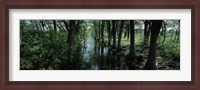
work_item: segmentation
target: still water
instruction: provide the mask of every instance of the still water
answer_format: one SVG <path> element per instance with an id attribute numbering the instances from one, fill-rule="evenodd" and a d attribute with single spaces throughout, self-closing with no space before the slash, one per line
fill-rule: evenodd
<path id="1" fill-rule="evenodd" d="M 124 63 L 125 57 L 122 57 L 124 56 L 118 54 L 115 52 L 114 52 L 107 48 L 109 47 L 104 47 L 97 43 L 99 42 L 95 41 L 93 37 L 87 37 L 84 42 L 82 48 L 83 46 L 82 51 L 82 57 L 83 57 L 80 63 L 80 69 L 83 70 L 124 70 L 128 69 L 127 65 Z"/>

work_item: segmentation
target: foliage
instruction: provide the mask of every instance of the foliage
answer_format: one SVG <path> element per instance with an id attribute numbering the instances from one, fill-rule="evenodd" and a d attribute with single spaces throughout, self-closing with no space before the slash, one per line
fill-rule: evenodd
<path id="1" fill-rule="evenodd" d="M 56 69 L 60 69 L 63 62 L 64 61 L 69 61 L 68 51 L 69 47 L 67 43 L 66 42 L 67 35 L 66 32 L 55 32 L 51 30 L 44 31 L 40 30 L 28 30 L 26 26 L 27 25 L 21 24 L 20 39 L 21 40 L 20 47 L 20 69 L 24 69 L 33 70 L 33 69 L 40 70 L 38 69 L 43 70 L 47 69 L 49 70 Z M 81 37 L 79 36 L 78 36 L 74 38 L 76 41 L 80 41 Z M 77 44 L 72 47 L 74 48 L 78 46 Z"/>
<path id="2" fill-rule="evenodd" d="M 124 27 L 122 24 L 122 29 L 120 29 L 121 20 L 115 20 L 116 22 L 114 25 L 113 20 L 105 20 L 106 22 L 103 29 L 101 30 L 102 20 L 55 20 L 57 25 L 54 25 L 53 20 L 21 20 L 20 23 L 20 70 L 59 70 L 64 69 L 71 70 L 90 69 L 94 69 L 94 65 L 96 69 L 118 69 L 121 67 L 112 67 L 117 63 L 118 65 L 120 60 L 121 65 L 126 64 L 125 59 L 131 51 L 130 44 L 131 46 L 130 37 L 131 39 L 130 30 L 130 20 L 124 20 Z M 180 63 L 180 40 L 179 36 L 180 32 L 180 20 L 163 20 L 162 28 L 158 36 L 156 52 L 156 57 L 161 57 L 165 61 Z M 151 38 L 151 33 L 145 38 L 145 27 L 144 22 L 148 20 L 134 20 L 134 29 L 132 29 L 135 33 L 134 52 L 136 55 L 136 60 L 139 55 L 146 60 L 142 60 L 142 64 L 146 63 L 149 53 L 150 42 Z M 88 46 L 85 45 L 87 37 L 91 37 L 95 40 L 94 45 L 94 51 L 87 51 Z M 115 40 L 115 44 L 122 48 L 120 49 L 111 47 Z M 84 56 L 85 53 L 90 55 L 89 62 Z M 113 33 L 117 33 L 115 39 Z M 150 27 L 151 22 L 149 22 L 149 27 Z M 70 32 L 71 29 L 74 32 Z M 136 66 L 140 67 L 143 68 L 139 65 Z M 126 66 L 130 67 L 128 64 Z M 110 44 L 107 43 L 110 41 Z M 117 43 L 120 41 L 120 44 Z M 102 30 L 104 30 L 102 34 Z M 148 38 L 148 40 L 144 40 Z M 149 30 L 151 29 L 147 28 Z"/>
<path id="3" fill-rule="evenodd" d="M 176 41 L 170 41 L 170 38 L 169 37 L 165 39 L 167 40 L 164 42 L 164 44 L 158 46 L 158 54 L 163 57 L 168 59 L 171 60 L 179 62 L 180 60 L 180 43 Z"/>

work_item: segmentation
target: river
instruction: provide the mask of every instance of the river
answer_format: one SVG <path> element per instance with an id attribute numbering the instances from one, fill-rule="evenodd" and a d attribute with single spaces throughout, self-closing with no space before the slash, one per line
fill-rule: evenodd
<path id="1" fill-rule="evenodd" d="M 83 70 L 123 70 L 128 69 L 128 68 L 124 62 L 124 57 L 120 56 L 122 55 L 117 55 L 117 53 L 115 53 L 108 49 L 108 47 L 104 47 L 100 45 L 95 41 L 93 37 L 86 37 L 82 47 L 83 47 L 82 49 L 82 53 L 83 57 L 81 61 L 82 61 L 80 65 L 81 65 L 80 69 Z"/>

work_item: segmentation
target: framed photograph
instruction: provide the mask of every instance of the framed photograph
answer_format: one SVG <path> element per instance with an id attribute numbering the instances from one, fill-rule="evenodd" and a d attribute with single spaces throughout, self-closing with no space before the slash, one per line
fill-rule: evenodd
<path id="1" fill-rule="evenodd" d="M 114 1 L 98 0 L 100 1 L 89 0 L 83 1 L 79 0 L 73 1 L 69 0 L 63 1 L 16 1 L 12 0 L 8 1 L 1 1 L 1 44 L 0 85 L 2 90 L 7 89 L 11 90 L 20 89 L 40 89 L 38 90 L 50 89 L 110 89 L 159 90 L 199 90 L 199 40 L 199 0 L 166 0 L 161 1 L 157 0 L 143 0 L 139 1 L 135 0 L 120 0 Z"/>

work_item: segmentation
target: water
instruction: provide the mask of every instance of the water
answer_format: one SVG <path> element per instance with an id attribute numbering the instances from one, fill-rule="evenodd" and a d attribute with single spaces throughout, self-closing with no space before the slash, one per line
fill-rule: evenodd
<path id="1" fill-rule="evenodd" d="M 114 49 L 110 49 L 106 46 L 99 44 L 99 41 L 96 40 L 92 37 L 86 37 L 84 41 L 83 41 L 79 51 L 76 51 L 74 52 L 72 61 L 75 61 L 67 65 L 68 67 L 63 69 L 78 70 L 136 70 L 136 69 L 141 71 L 145 64 L 145 62 L 143 62 L 140 64 L 136 62 L 135 67 L 132 67 L 134 66 L 124 62 L 126 61 L 125 58 L 127 57 L 127 53 L 125 55 L 125 52 L 118 52 Z M 125 48 L 124 51 L 126 50 Z M 128 52 L 130 51 L 126 51 Z"/>
<path id="2" fill-rule="evenodd" d="M 83 70 L 121 70 L 128 69 L 125 63 L 124 62 L 124 57 L 120 56 L 122 55 L 117 55 L 117 53 L 113 52 L 112 51 L 107 48 L 109 47 L 98 45 L 100 44 L 96 41 L 95 41 L 93 37 L 87 37 L 83 43 L 82 54 L 83 56 L 80 69 Z"/>
<path id="3" fill-rule="evenodd" d="M 94 53 L 95 52 L 94 49 L 94 45 L 95 47 L 94 42 L 95 42 L 93 38 L 92 37 L 88 37 L 87 39 L 86 37 L 85 44 L 84 42 L 85 47 L 83 51 L 83 61 L 88 62 L 90 61 L 91 57 Z"/>

